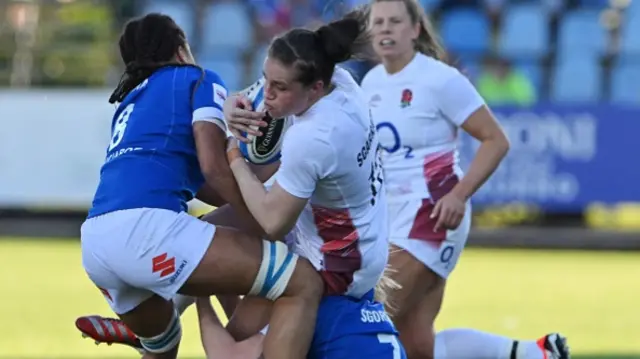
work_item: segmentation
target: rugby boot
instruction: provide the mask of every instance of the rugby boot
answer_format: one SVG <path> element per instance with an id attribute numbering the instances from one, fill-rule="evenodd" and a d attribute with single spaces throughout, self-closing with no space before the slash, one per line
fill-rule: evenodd
<path id="1" fill-rule="evenodd" d="M 93 316 L 87 316 L 79 317 L 75 322 L 76 327 L 82 334 L 83 338 L 91 338 L 95 341 L 96 345 L 103 343 L 110 345 L 114 343 L 129 346 L 141 353 L 145 352 L 137 336 L 119 319 L 107 318 L 95 315 Z"/>

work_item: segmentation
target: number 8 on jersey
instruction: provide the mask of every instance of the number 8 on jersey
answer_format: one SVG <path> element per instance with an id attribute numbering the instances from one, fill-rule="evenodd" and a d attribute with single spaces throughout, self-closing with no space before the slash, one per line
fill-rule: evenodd
<path id="1" fill-rule="evenodd" d="M 134 102 L 125 107 L 118 117 L 114 124 L 113 128 L 111 141 L 108 150 L 109 152 L 116 148 L 121 142 L 123 138 L 127 125 L 130 116 L 133 111 L 134 107 Z"/>

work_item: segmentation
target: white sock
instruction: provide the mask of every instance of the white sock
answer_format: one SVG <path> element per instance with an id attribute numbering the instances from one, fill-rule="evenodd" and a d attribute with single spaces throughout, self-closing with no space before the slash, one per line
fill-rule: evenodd
<path id="1" fill-rule="evenodd" d="M 187 308 L 196 301 L 194 297 L 179 294 L 175 294 L 177 295 L 173 298 L 174 305 L 179 314 L 182 315 Z"/>
<path id="2" fill-rule="evenodd" d="M 501 336 L 470 329 L 450 329 L 436 333 L 435 340 L 434 357 L 435 359 L 543 359 L 543 353 L 537 345 L 535 341 L 518 341 L 516 354 L 515 358 L 512 357 L 512 352 L 515 340 Z"/>
<path id="3" fill-rule="evenodd" d="M 536 341 L 527 340 L 525 341 L 520 341 L 518 345 L 517 352 L 517 359 L 544 359 L 545 357 L 543 350 L 539 347 Z"/>

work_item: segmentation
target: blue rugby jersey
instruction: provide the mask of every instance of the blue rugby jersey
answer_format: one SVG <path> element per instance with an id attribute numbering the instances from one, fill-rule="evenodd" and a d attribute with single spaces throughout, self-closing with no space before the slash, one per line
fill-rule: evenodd
<path id="1" fill-rule="evenodd" d="M 88 218 L 115 211 L 136 208 L 159 208 L 178 212 L 187 210 L 187 202 L 193 198 L 204 182 L 197 156 L 192 127 L 192 122 L 203 119 L 216 119 L 224 129 L 222 106 L 227 95 L 226 87 L 218 75 L 212 71 L 202 70 L 194 66 L 168 66 L 160 69 L 129 93 L 116 110 L 112 123 L 112 136 L 100 174 L 100 180 Z"/>
<path id="2" fill-rule="evenodd" d="M 399 340 L 397 330 L 386 313 L 382 304 L 373 300 L 373 289 L 360 299 L 346 296 L 328 296 L 323 298 L 319 307 L 314 336 L 307 359 L 354 359 L 358 358 L 369 359 L 406 359 L 406 353 Z"/>

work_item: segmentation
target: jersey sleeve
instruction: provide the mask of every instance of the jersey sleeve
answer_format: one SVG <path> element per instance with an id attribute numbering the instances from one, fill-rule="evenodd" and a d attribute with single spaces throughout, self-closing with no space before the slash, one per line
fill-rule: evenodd
<path id="1" fill-rule="evenodd" d="M 310 198 L 315 190 L 317 182 L 328 174 L 334 162 L 335 153 L 331 145 L 319 138 L 315 137 L 310 138 L 302 131 L 288 132 L 282 147 L 281 158 L 281 163 L 275 178 L 280 187 L 292 195 L 301 198 Z"/>
<path id="2" fill-rule="evenodd" d="M 192 104 L 193 108 L 193 117 L 192 122 L 204 121 L 213 123 L 220 127 L 223 131 L 227 132 L 226 122 L 224 122 L 223 105 L 228 93 L 227 89 L 220 77 L 215 73 L 209 70 L 205 70 L 204 78 L 197 83 L 194 91 Z"/>
<path id="3" fill-rule="evenodd" d="M 440 91 L 437 91 L 439 107 L 444 116 L 456 125 L 461 126 L 469 117 L 473 113 L 486 103 L 484 100 L 468 79 L 462 74 L 456 71 L 454 76 L 445 81 Z"/>

